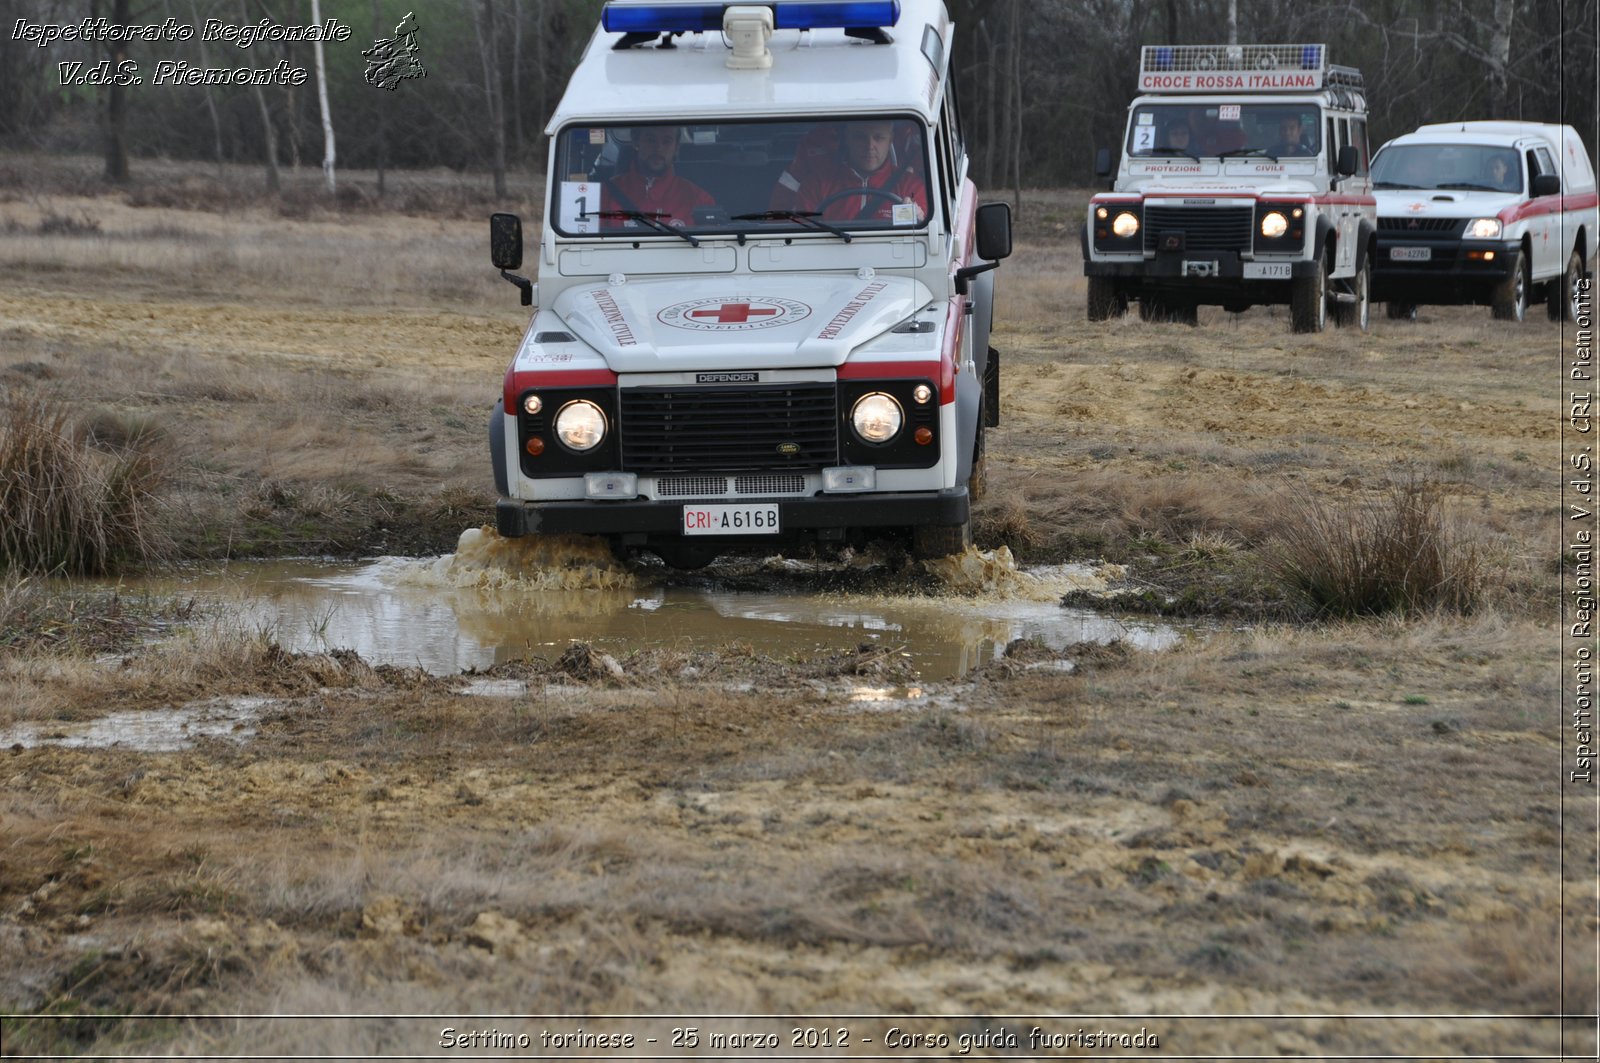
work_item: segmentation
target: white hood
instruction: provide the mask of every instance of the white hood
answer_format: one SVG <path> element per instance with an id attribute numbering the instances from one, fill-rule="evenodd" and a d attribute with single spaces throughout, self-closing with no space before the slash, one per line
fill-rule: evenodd
<path id="1" fill-rule="evenodd" d="M 571 332 L 599 352 L 614 372 L 637 372 L 806 367 L 842 364 L 852 349 L 890 329 L 933 301 L 931 291 L 919 281 L 897 276 L 691 276 L 597 284 L 566 289 L 550 305 Z"/>
<path id="2" fill-rule="evenodd" d="M 1448 218 L 1493 217 L 1506 208 L 1516 206 L 1523 201 L 1520 195 L 1513 193 L 1464 190 L 1430 189 L 1389 189 L 1374 191 L 1378 215 L 1385 217 Z"/>

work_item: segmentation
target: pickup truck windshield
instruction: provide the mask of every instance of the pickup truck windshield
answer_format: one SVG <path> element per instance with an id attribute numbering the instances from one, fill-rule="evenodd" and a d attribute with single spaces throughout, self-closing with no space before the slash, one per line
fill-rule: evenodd
<path id="1" fill-rule="evenodd" d="M 1379 153 L 1372 166 L 1374 190 L 1396 190 L 1401 189 L 1483 191 L 1520 193 L 1524 187 L 1518 152 L 1512 147 L 1447 144 L 1392 145 Z"/>
<path id="2" fill-rule="evenodd" d="M 1212 103 L 1143 104 L 1134 110 L 1125 151 L 1133 158 L 1188 157 L 1192 158 L 1252 156 L 1275 159 L 1316 157 L 1321 154 L 1319 109 L 1314 105 L 1233 103 Z"/>
<path id="3" fill-rule="evenodd" d="M 919 121 L 898 115 L 839 118 L 716 123 L 571 125 L 559 132 L 550 183 L 549 217 L 559 235 L 633 239 L 661 235 L 706 236 L 787 232 L 825 233 L 848 239 L 845 230 L 910 230 L 923 228 L 928 215 L 926 129 Z"/>

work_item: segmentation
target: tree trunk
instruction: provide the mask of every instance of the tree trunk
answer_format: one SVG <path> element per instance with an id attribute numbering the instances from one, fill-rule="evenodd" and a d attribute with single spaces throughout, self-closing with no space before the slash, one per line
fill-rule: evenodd
<path id="1" fill-rule="evenodd" d="M 108 104 L 106 118 L 105 161 L 105 176 L 110 182 L 126 182 L 130 176 L 125 135 L 127 99 L 126 88 L 114 78 L 108 88 Z M 127 41 L 119 40 L 106 44 L 113 76 L 117 73 L 120 64 L 128 58 Z M 130 23 L 129 0 L 115 0 L 111 21 L 118 26 L 126 26 Z"/>
<path id="2" fill-rule="evenodd" d="M 336 157 L 335 138 L 329 104 L 323 46 L 320 40 L 313 41 L 320 113 L 324 137 L 324 157 L 322 165 L 327 191 L 331 197 L 336 193 L 335 164 Z M 312 24 L 320 29 L 322 25 L 319 0 L 311 0 Z"/>
<path id="3" fill-rule="evenodd" d="M 281 185 L 277 158 L 278 144 L 272 116 L 261 85 L 252 85 L 253 93 L 257 103 L 263 126 L 267 191 L 276 195 Z M 249 22 L 249 15 L 243 0 L 240 1 L 240 15 L 244 22 Z M 254 48 L 242 50 L 249 55 L 248 61 L 253 71 L 255 69 Z"/>
<path id="4" fill-rule="evenodd" d="M 1489 49 L 1489 87 L 1490 91 L 1489 112 L 1496 117 L 1510 115 L 1508 90 L 1511 43 L 1511 31 L 1515 4 L 1513 0 L 1494 0 Z"/>
<path id="5" fill-rule="evenodd" d="M 496 21 L 494 0 L 484 0 L 474 23 L 478 41 L 483 72 L 486 102 L 492 137 L 494 194 L 501 199 L 507 195 L 503 95 L 500 88 L 498 54 L 495 37 Z"/>
<path id="6" fill-rule="evenodd" d="M 380 103 L 377 110 L 377 193 L 380 198 L 384 195 L 387 157 L 386 121 L 387 107 Z M 373 29 L 374 41 L 386 38 L 386 28 L 381 19 L 380 0 L 372 0 Z"/>

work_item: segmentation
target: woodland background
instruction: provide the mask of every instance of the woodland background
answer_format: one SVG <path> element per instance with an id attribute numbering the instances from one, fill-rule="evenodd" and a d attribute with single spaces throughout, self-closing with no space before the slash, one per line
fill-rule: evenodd
<path id="1" fill-rule="evenodd" d="M 1367 82 L 1373 147 L 1424 122 L 1497 117 L 1573 124 L 1595 150 L 1598 0 L 1286 0 L 948 0 L 958 29 L 954 56 L 978 184 L 987 189 L 1090 185 L 1094 148 L 1119 140 L 1141 45 L 1161 43 L 1247 42 L 1326 42 L 1334 62 L 1361 68 Z M 312 22 L 310 0 L 0 0 L 0 151 L 105 154 L 107 178 L 124 181 L 144 158 L 261 165 L 269 189 L 276 188 L 278 167 L 322 166 L 324 138 L 311 45 L 261 42 L 245 50 L 223 42 L 35 45 L 11 39 L 18 19 L 70 24 L 92 15 L 139 24 L 172 19 L 198 28 L 210 17 L 232 24 Z M 397 168 L 446 168 L 489 175 L 503 195 L 507 174 L 538 176 L 547 161 L 544 125 L 597 22 L 600 0 L 322 0 L 320 13 L 354 28 L 349 42 L 326 45 L 328 108 L 341 167 L 385 171 Z M 200 66 L 271 66 L 280 59 L 313 72 L 302 87 L 151 86 L 156 59 L 179 59 Z M 408 11 L 415 11 L 424 77 L 386 92 L 366 82 L 362 50 L 389 36 Z M 137 60 L 147 84 L 123 88 L 61 86 L 59 62 Z"/>

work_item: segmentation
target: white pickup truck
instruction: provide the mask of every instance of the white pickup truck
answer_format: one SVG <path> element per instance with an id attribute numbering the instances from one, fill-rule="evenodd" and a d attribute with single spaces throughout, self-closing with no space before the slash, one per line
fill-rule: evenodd
<path id="1" fill-rule="evenodd" d="M 1378 217 L 1377 251 L 1373 263 L 1373 300 L 1385 302 L 1389 318 L 1412 318 L 1418 304 L 1488 304 L 1497 318 L 1522 321 L 1531 300 L 1544 300 L 1551 320 L 1573 319 L 1582 278 L 1586 277 L 1600 229 L 1600 203 L 1590 156 L 1572 126 L 1510 121 L 1468 121 L 1425 125 L 1385 144 L 1374 158 L 1372 172 Z"/>

